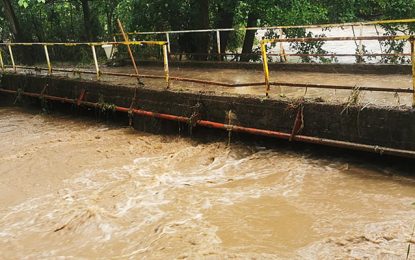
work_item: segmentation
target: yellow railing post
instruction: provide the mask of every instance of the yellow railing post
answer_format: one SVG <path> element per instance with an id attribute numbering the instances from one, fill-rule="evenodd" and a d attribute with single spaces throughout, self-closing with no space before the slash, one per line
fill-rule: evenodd
<path id="1" fill-rule="evenodd" d="M 15 63 L 15 62 L 12 49 L 11 45 L 9 43 L 8 47 L 9 53 L 13 68 L 14 72 L 18 71 L 17 70 Z"/>
<path id="2" fill-rule="evenodd" d="M 95 65 L 97 77 L 98 81 L 100 78 L 100 70 L 97 58 L 95 45 L 91 45 L 92 52 Z"/>
<path id="3" fill-rule="evenodd" d="M 412 106 L 415 107 L 415 40 L 413 39 L 412 38 L 410 42 L 411 44 L 411 52 L 412 70 L 412 78 L 413 94 L 413 101 Z"/>
<path id="4" fill-rule="evenodd" d="M 164 69 L 166 81 L 167 87 L 168 89 L 170 86 L 169 70 L 168 53 L 168 45 L 166 44 L 162 46 L 163 50 L 164 65 Z"/>
<path id="5" fill-rule="evenodd" d="M 44 45 L 44 47 L 45 55 L 48 67 L 48 73 L 51 74 L 52 74 L 52 68 L 51 64 L 48 50 L 47 45 Z"/>
<path id="6" fill-rule="evenodd" d="M 263 64 L 264 73 L 265 79 L 266 90 L 266 94 L 267 98 L 269 96 L 270 86 L 270 79 L 268 62 L 267 53 L 266 43 L 265 41 L 261 41 L 261 49 Z"/>
<path id="7" fill-rule="evenodd" d="M 0 48 L 0 62 L 1 70 L 4 72 L 5 67 L 4 69 L 4 63 L 2 54 L 2 50 Z"/>

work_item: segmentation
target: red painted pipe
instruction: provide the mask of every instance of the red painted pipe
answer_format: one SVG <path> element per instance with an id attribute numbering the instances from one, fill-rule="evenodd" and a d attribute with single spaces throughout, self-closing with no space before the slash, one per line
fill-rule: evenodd
<path id="1" fill-rule="evenodd" d="M 300 135 L 296 135 L 293 140 L 307 143 L 316 144 L 362 151 L 411 158 L 415 158 L 415 151 L 405 150 L 369 145 L 360 144 L 349 142 L 320 138 L 306 136 Z M 275 131 L 258 129 L 232 125 L 203 120 L 198 120 L 196 124 L 204 127 L 218 129 L 235 132 L 246 133 L 256 135 L 271 137 L 288 140 L 291 138 L 291 134 Z M 128 108 L 116 106 L 115 110 L 119 112 L 129 113 L 130 111 L 136 115 L 186 123 L 190 123 L 190 118 L 186 117 L 159 113 L 136 109 L 131 110 Z M 20 92 L 21 95 L 32 97 L 43 98 L 50 100 L 73 104 L 78 104 L 78 100 L 34 93 Z M 80 101 L 82 105 L 96 108 L 100 107 L 100 104 L 86 101 Z M 0 88 L 0 92 L 11 94 L 18 94 L 18 91 L 3 89 Z"/>

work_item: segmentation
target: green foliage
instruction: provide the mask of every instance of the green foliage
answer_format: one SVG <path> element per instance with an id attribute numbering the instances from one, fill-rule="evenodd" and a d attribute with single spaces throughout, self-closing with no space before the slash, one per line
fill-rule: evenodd
<path id="1" fill-rule="evenodd" d="M 116 110 L 116 106 L 115 104 L 107 103 L 104 101 L 104 97 L 101 93 L 99 96 L 98 103 L 98 107 L 100 111 L 104 113 L 109 112 L 114 112 Z"/>
<path id="2" fill-rule="evenodd" d="M 30 5 L 28 4 L 34 0 L 18 0 L 18 5 L 24 8 L 26 8 Z M 45 0 L 36 0 L 36 2 L 41 3 L 45 3 Z"/>
<path id="3" fill-rule="evenodd" d="M 254 14 L 258 19 L 258 26 L 295 25 L 389 19 L 410 18 L 415 17 L 415 0 L 210 0 L 208 10 L 201 10 L 194 7 L 202 1 L 190 0 L 102 0 L 98 1 L 88 0 L 10 0 L 24 34 L 30 41 L 61 42 L 101 40 L 113 40 L 113 34 L 118 32 L 117 18 L 121 19 L 127 31 L 157 31 L 194 29 L 198 26 L 197 22 L 207 13 L 209 18 L 208 24 L 202 23 L 204 27 L 217 28 L 225 18 L 231 18 L 231 27 L 239 28 L 247 26 L 247 16 Z M 181 34 L 171 36 L 173 50 L 179 52 L 201 50 L 192 45 L 203 45 L 205 40 L 209 42 L 207 51 L 215 52 L 215 35 L 213 34 L 206 38 Z M 325 53 L 323 43 L 298 43 L 290 45 L 299 53 Z M 244 41 L 244 32 L 236 32 L 228 34 L 227 51 L 239 52 Z M 405 43 L 397 41 L 387 41 L 382 43 L 383 52 L 390 53 L 402 51 Z M 12 34 L 5 17 L 0 15 L 0 36 L 2 40 L 12 40 Z M 392 35 L 400 30 L 406 34 L 412 34 L 415 30 L 414 26 L 405 27 L 399 26 L 384 26 L 387 35 Z M 284 30 L 286 35 L 293 37 L 318 36 L 302 30 Z M 397 63 L 408 62 L 406 57 L 384 57 L 382 61 L 390 63 Z M 165 34 L 155 36 L 142 36 L 135 38 L 142 40 L 165 40 Z M 316 59 L 304 57 L 302 61 L 311 62 L 332 62 L 332 59 L 320 58 Z M 144 54 L 159 55 L 159 50 L 144 49 L 139 51 Z M 264 36 L 269 38 L 275 37 L 277 32 L 270 31 Z M 65 52 L 65 56 L 77 56 L 74 54 Z"/>

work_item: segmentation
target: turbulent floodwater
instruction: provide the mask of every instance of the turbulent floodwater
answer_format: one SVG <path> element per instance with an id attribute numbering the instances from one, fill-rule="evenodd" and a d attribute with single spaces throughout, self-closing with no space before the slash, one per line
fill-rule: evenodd
<path id="1" fill-rule="evenodd" d="M 186 139 L 158 136 L 141 133 L 125 128 L 104 125 L 64 116 L 47 116 L 9 108 L 0 108 L 0 249 L 3 259 L 75 257 L 80 258 L 166 259 L 233 258 L 364 259 L 405 259 L 408 245 L 413 245 L 409 259 L 415 257 L 415 237 L 411 237 L 415 219 L 415 179 L 405 175 L 394 167 L 346 158 L 340 159 L 282 150 L 269 150 L 259 147 L 233 144 L 230 149 L 225 143 L 202 143 Z"/>

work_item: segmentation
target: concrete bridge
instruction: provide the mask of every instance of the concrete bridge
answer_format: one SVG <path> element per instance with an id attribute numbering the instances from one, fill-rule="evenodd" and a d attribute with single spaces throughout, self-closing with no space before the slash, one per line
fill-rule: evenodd
<path id="1" fill-rule="evenodd" d="M 137 129 L 142 130 L 178 132 L 182 129 L 191 129 L 191 134 L 199 131 L 201 127 L 215 129 L 234 134 L 241 133 L 344 148 L 398 156 L 415 158 L 415 126 L 413 65 L 333 64 L 268 64 L 267 45 L 271 42 L 348 41 L 373 40 L 406 40 L 414 45 L 412 36 L 394 36 L 368 37 L 353 37 L 311 38 L 265 40 L 261 42 L 262 63 L 186 62 L 173 62 L 169 61 L 168 42 L 139 42 L 131 41 L 103 43 L 46 43 L 6 44 L 10 61 L 7 66 L 1 56 L 0 102 L 5 106 L 18 102 L 47 105 L 51 108 L 66 105 L 89 109 L 93 108 L 102 112 L 117 112 L 117 116 L 131 119 Z M 67 47 L 86 46 L 91 47 L 94 64 L 90 67 L 73 68 L 67 64 L 52 65 L 48 49 L 55 44 Z M 99 64 L 96 47 L 104 45 L 124 45 L 129 49 L 131 66 L 115 67 Z M 12 49 L 17 45 L 43 47 L 48 67 L 17 65 Z M 136 62 L 130 47 L 143 44 L 160 46 L 163 54 L 163 62 Z"/>

